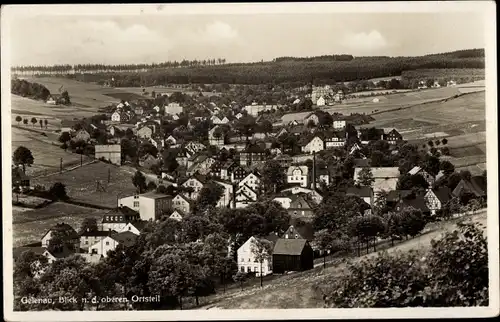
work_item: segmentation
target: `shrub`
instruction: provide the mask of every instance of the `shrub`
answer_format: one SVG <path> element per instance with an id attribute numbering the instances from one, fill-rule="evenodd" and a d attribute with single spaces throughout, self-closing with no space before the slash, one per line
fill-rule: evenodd
<path id="1" fill-rule="evenodd" d="M 348 266 L 348 273 L 316 287 L 316 292 L 322 292 L 326 307 L 352 308 L 357 307 L 415 307 L 488 306 L 488 269 L 487 242 L 481 230 L 473 224 L 458 224 L 458 229 L 447 233 L 439 240 L 431 242 L 431 249 L 425 253 L 421 251 L 413 251 L 391 255 L 386 252 L 373 259 L 368 259 Z"/>
<path id="2" fill-rule="evenodd" d="M 64 200 L 68 198 L 66 191 L 66 187 L 63 183 L 57 182 L 51 186 L 51 187 L 48 192 L 52 200 Z"/>

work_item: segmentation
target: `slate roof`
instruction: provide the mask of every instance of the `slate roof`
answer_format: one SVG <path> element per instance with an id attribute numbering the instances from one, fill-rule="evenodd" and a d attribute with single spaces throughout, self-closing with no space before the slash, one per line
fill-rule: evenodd
<path id="1" fill-rule="evenodd" d="M 372 188 L 369 186 L 362 186 L 358 187 L 354 186 L 356 187 L 351 187 L 347 189 L 346 194 L 347 195 L 353 195 L 358 196 L 362 198 L 369 197 L 371 197 L 372 193 Z"/>
<path id="2" fill-rule="evenodd" d="M 435 195 L 440 201 L 443 204 L 447 203 L 451 198 L 451 190 L 447 187 L 440 187 L 440 188 L 432 190 Z"/>
<path id="3" fill-rule="evenodd" d="M 370 167 L 371 161 L 370 159 L 355 159 L 354 162 L 354 167 L 360 167 L 358 168 L 365 167 Z"/>
<path id="4" fill-rule="evenodd" d="M 391 190 L 393 191 L 389 191 L 387 195 L 387 201 L 390 202 L 398 202 L 400 199 L 405 198 L 412 194 L 412 191 L 410 190 Z"/>
<path id="5" fill-rule="evenodd" d="M 307 243 L 307 240 L 303 239 L 283 239 L 281 238 L 276 241 L 275 247 L 274 245 L 273 255 L 301 255 L 302 252 Z"/>
<path id="6" fill-rule="evenodd" d="M 137 237 L 134 233 L 128 231 L 124 232 L 118 233 L 110 237 L 127 247 L 133 246 Z"/>
<path id="7" fill-rule="evenodd" d="M 458 196 L 464 192 L 469 192 L 473 193 L 477 197 L 482 197 L 486 196 L 487 188 L 487 184 L 485 179 L 481 176 L 474 176 L 468 181 L 462 179 L 457 186 L 453 191 L 453 195 Z"/>

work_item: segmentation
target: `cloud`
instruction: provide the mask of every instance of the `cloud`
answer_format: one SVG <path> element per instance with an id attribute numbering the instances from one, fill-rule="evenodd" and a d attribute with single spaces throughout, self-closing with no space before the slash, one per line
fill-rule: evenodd
<path id="1" fill-rule="evenodd" d="M 376 50 L 384 48 L 388 46 L 388 44 L 385 38 L 379 31 L 375 30 L 371 30 L 370 32 L 366 32 L 352 33 L 346 35 L 343 41 L 343 45 L 351 49 L 364 51 L 367 50 Z"/>
<path id="2" fill-rule="evenodd" d="M 229 25 L 223 22 L 217 21 L 212 23 L 211 23 L 206 26 L 204 32 L 206 38 L 213 40 L 227 40 L 234 39 L 238 37 L 238 31 L 234 29 Z"/>

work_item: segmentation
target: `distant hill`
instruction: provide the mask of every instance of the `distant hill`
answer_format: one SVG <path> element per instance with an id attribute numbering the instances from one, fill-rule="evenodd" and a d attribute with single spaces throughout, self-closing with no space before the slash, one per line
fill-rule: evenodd
<path id="1" fill-rule="evenodd" d="M 73 70 L 68 70 L 68 77 L 87 82 L 108 82 L 113 78 L 113 86 L 120 87 L 197 83 L 212 84 L 216 83 L 239 84 L 282 84 L 287 83 L 293 86 L 299 86 L 313 82 L 333 83 L 393 76 L 401 76 L 403 71 L 423 69 L 484 69 L 484 49 L 471 49 L 451 52 L 411 57 L 355 57 L 351 55 L 328 55 L 313 57 L 280 57 L 268 62 L 229 64 L 224 63 L 208 65 L 200 65 L 195 61 L 191 62 L 183 61 L 181 65 L 173 63 L 110 66 L 98 65 L 80 65 L 78 73 Z M 60 66 L 57 73 L 61 73 Z"/>

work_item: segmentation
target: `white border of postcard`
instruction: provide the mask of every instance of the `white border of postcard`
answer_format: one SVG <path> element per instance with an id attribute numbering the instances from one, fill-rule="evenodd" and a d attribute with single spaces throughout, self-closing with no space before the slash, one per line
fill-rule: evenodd
<path id="1" fill-rule="evenodd" d="M 357 13 L 396 12 L 480 12 L 484 14 L 485 29 L 487 33 L 486 46 L 486 110 L 488 192 L 489 196 L 498 196 L 497 121 L 496 29 L 495 2 L 491 1 L 431 1 L 429 2 L 409 2 L 311 3 L 211 4 L 190 4 L 90 5 L 14 5 L 2 7 L 1 33 L 2 71 L 2 176 L 5 187 L 10 187 L 11 142 L 10 81 L 9 20 L 21 15 L 134 15 L 227 14 L 302 13 L 353 12 Z M 499 293 L 498 200 L 491 198 L 488 202 L 487 236 L 488 240 L 490 289 L 489 287 L 489 307 L 429 308 L 353 309 L 297 309 L 275 310 L 270 309 L 242 310 L 131 311 L 37 312 L 13 312 L 12 296 L 13 292 L 12 277 L 12 213 L 10 189 L 3 189 L 4 299 L 4 318 L 9 321 L 94 321 L 105 320 L 109 321 L 160 320 L 206 320 L 283 319 L 411 318 L 489 317 L 498 315 L 500 302 Z"/>

